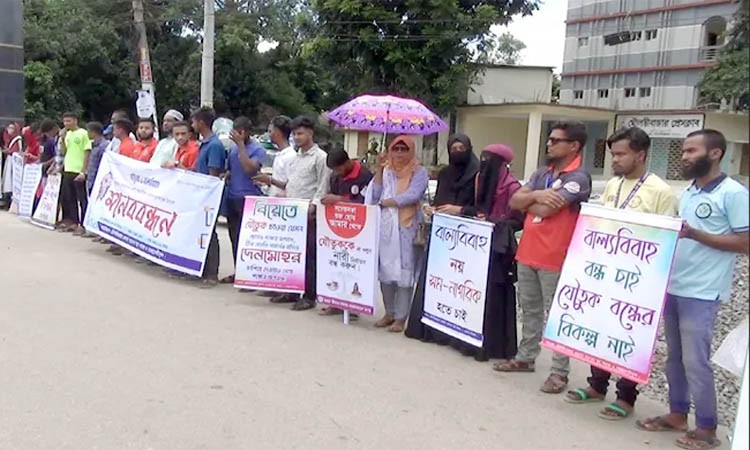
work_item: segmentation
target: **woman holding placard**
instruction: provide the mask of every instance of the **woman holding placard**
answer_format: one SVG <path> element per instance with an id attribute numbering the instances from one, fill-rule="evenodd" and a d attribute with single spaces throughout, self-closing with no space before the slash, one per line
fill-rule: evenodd
<path id="1" fill-rule="evenodd" d="M 416 157 L 414 140 L 407 136 L 398 136 L 390 145 L 387 153 L 378 155 L 378 165 L 375 175 L 366 192 L 365 203 L 370 204 L 379 204 L 381 209 L 379 256 L 379 277 L 385 310 L 385 315 L 375 323 L 375 327 L 386 328 L 392 332 L 403 332 L 408 314 L 414 286 L 415 262 L 414 243 L 422 218 L 421 211 L 419 207 L 428 184 L 428 174 L 426 169 L 420 165 Z"/>

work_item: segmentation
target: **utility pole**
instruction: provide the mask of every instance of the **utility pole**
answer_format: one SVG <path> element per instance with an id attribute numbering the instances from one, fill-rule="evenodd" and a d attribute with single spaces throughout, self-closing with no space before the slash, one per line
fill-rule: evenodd
<path id="1" fill-rule="evenodd" d="M 144 18 L 144 9 L 143 0 L 132 0 L 132 5 L 134 16 L 135 27 L 138 34 L 138 51 L 139 69 L 141 81 L 141 89 L 149 93 L 154 100 L 153 120 L 156 125 L 156 136 L 158 139 L 158 126 L 159 122 L 156 110 L 155 96 L 155 92 L 148 45 L 146 29 Z"/>
<path id="2" fill-rule="evenodd" d="M 204 0 L 204 24 L 202 62 L 201 73 L 201 106 L 213 107 L 214 89 L 213 91 L 214 79 L 214 49 L 215 27 L 215 7 L 214 0 Z"/>

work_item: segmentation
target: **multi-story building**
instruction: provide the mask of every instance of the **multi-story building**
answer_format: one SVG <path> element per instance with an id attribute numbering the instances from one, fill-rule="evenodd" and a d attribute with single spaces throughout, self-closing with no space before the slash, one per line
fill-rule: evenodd
<path id="1" fill-rule="evenodd" d="M 560 97 L 560 104 L 611 109 L 617 112 L 616 126 L 637 125 L 647 130 L 654 139 L 650 161 L 651 170 L 669 179 L 680 179 L 681 141 L 689 132 L 706 127 L 718 128 L 727 135 L 731 147 L 723 163 L 728 172 L 748 174 L 748 159 L 747 116 L 723 114 L 721 105 L 700 104 L 698 86 L 706 70 L 715 64 L 718 51 L 724 43 L 724 35 L 739 4 L 731 0 L 569 0 L 568 7 L 565 48 Z"/>
<path id="2" fill-rule="evenodd" d="M 23 2 L 16 0 L 0 0 L 0 25 L 0 127 L 10 122 L 23 122 L 24 81 L 23 66 L 24 57 L 23 50 Z"/>

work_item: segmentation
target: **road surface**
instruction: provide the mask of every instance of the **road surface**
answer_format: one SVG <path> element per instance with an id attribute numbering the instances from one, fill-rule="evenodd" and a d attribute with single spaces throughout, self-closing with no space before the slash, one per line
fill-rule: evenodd
<path id="1" fill-rule="evenodd" d="M 448 348 L 418 342 L 371 327 L 372 317 L 346 327 L 336 317 L 320 317 L 313 312 L 293 312 L 254 295 L 223 286 L 208 290 L 167 278 L 161 270 L 104 252 L 105 245 L 35 227 L 5 212 L 0 212 L 0 388 L 0 450 L 39 450 L 346 449 L 673 449 L 674 434 L 650 434 L 635 429 L 632 419 L 612 424 L 596 417 L 597 405 L 572 406 L 537 389 L 547 373 L 549 354 L 542 354 L 535 374 L 501 374 Z M 636 418 L 663 412 L 664 407 L 644 398 L 639 400 Z M 222 227 L 222 275 L 231 271 L 231 253 Z M 573 385 L 580 385 L 588 371 L 582 364 L 574 364 Z"/>

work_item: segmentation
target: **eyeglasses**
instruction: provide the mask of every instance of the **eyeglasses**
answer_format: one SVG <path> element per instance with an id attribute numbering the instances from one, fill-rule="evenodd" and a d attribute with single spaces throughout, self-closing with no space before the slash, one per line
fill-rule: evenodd
<path id="1" fill-rule="evenodd" d="M 561 138 L 549 137 L 547 141 L 549 143 L 552 145 L 556 145 L 561 142 L 572 142 L 575 140 L 565 138 Z"/>
<path id="2" fill-rule="evenodd" d="M 409 152 L 409 148 L 405 146 L 396 146 L 392 148 L 391 151 L 395 153 L 407 153 Z"/>

